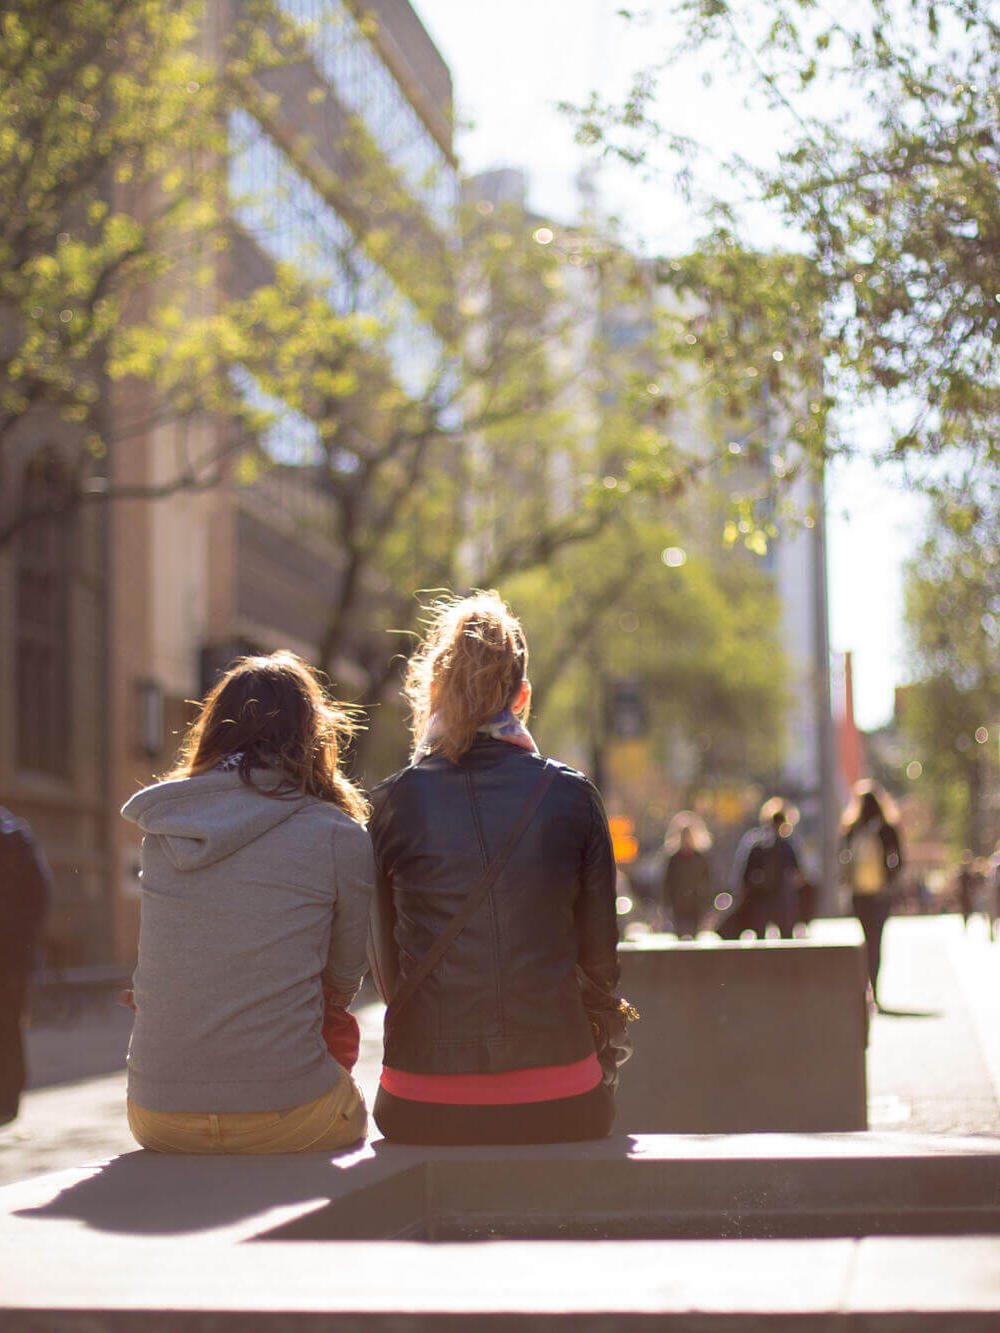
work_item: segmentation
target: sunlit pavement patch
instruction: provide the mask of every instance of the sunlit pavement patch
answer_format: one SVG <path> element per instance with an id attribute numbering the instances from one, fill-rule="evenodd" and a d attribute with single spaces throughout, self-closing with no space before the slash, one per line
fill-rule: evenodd
<path id="1" fill-rule="evenodd" d="M 0 1150 L 28 1142 L 34 1137 L 31 1131 L 24 1129 L 13 1124 L 9 1124 L 0 1129 Z"/>
<path id="2" fill-rule="evenodd" d="M 870 1098 L 868 1113 L 870 1127 L 893 1125 L 902 1123 L 910 1118 L 911 1110 L 910 1105 L 894 1095 L 884 1095 Z"/>

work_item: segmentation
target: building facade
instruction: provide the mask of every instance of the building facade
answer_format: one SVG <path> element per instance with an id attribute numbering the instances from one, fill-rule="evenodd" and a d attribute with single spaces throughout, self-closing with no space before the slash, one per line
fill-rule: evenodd
<path id="1" fill-rule="evenodd" d="M 269 465 L 248 477 L 231 468 L 211 487 L 184 489 L 159 500 L 125 500 L 81 510 L 70 522 L 29 527 L 0 559 L 0 620 L 10 628 L 0 648 L 0 802 L 31 821 L 53 866 L 56 890 L 46 929 L 46 960 L 61 967 L 133 962 L 137 925 L 138 841 L 117 813 L 125 798 L 170 766 L 180 734 L 216 673 L 241 652 L 287 647 L 316 662 L 343 563 L 317 467 L 318 423 L 262 390 L 249 372 L 237 377 L 242 393 L 272 420 L 258 443 Z M 450 74 L 415 12 L 404 0 L 279 0 L 273 22 L 292 25 L 299 55 L 249 82 L 228 126 L 232 244 L 219 261 L 215 291 L 239 297 L 272 280 L 278 264 L 292 268 L 340 314 L 371 314 L 388 333 L 378 353 L 384 369 L 409 395 L 421 394 L 444 351 L 440 291 L 457 199 Z M 158 425 L 108 460 L 114 486 L 149 487 L 176 475 L 177 458 L 215 458 L 226 451 L 227 420 Z M 205 50 L 220 52 L 241 21 L 243 0 L 210 7 Z M 128 415 L 136 387 L 108 386 L 108 414 Z M 394 242 L 375 253 L 368 241 L 374 229 Z M 430 273 L 438 286 L 434 301 L 420 286 Z M 418 248 L 422 262 L 405 262 L 407 249 Z M 191 301 L 211 307 L 212 291 Z"/>

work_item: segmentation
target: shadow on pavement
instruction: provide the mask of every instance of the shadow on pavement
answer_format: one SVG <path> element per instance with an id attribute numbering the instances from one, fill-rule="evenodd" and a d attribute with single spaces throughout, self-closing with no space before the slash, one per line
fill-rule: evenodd
<path id="1" fill-rule="evenodd" d="M 400 1180 L 427 1161 L 427 1150 L 375 1140 L 339 1157 L 317 1154 L 205 1156 L 161 1154 L 140 1149 L 114 1158 L 83 1179 L 63 1189 L 45 1204 L 16 1210 L 15 1216 L 34 1219 L 75 1219 L 98 1231 L 139 1235 L 176 1235 L 214 1230 L 299 1205 L 302 1214 L 396 1178 Z M 631 1157 L 635 1144 L 625 1135 L 585 1145 L 593 1157 Z M 449 1148 L 432 1150 L 435 1157 L 465 1158 L 482 1150 Z M 561 1149 L 576 1153 L 581 1145 L 549 1145 L 542 1149 L 519 1149 L 557 1156 Z M 279 1220 L 272 1217 L 263 1226 L 275 1226 Z"/>
<path id="2" fill-rule="evenodd" d="M 349 1179 L 353 1189 L 385 1174 L 384 1164 L 376 1159 L 393 1150 L 387 1145 L 379 1145 L 380 1151 L 350 1165 L 320 1154 L 245 1157 L 169 1155 L 138 1150 L 113 1158 L 87 1178 L 61 1191 L 47 1204 L 17 1211 L 18 1217 L 76 1219 L 97 1230 L 138 1235 L 170 1235 L 211 1230 L 283 1206 L 310 1201 L 324 1202 L 344 1191 Z"/>

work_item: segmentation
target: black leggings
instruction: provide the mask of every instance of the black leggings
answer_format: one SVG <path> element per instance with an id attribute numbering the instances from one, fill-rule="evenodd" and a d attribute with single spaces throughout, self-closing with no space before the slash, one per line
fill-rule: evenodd
<path id="1" fill-rule="evenodd" d="M 854 894 L 852 898 L 854 912 L 862 927 L 865 943 L 869 978 L 874 998 L 878 997 L 878 979 L 881 961 L 882 936 L 890 909 L 890 903 L 886 898 L 876 895 Z"/>
<path id="2" fill-rule="evenodd" d="M 387 1140 L 399 1143 L 434 1146 L 454 1145 L 521 1144 L 571 1142 L 608 1137 L 614 1117 L 614 1093 L 603 1084 L 586 1093 L 551 1101 L 505 1105 L 460 1105 L 419 1102 L 396 1097 L 379 1087 L 373 1112 L 376 1125 Z"/>

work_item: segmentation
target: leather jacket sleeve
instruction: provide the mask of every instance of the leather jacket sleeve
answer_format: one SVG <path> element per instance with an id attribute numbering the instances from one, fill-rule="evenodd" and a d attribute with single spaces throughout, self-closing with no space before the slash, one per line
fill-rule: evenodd
<path id="1" fill-rule="evenodd" d="M 379 854 L 380 843 L 378 833 L 389 788 L 384 788 L 373 797 L 373 812 L 369 827 L 375 855 L 375 880 L 371 903 L 367 951 L 370 972 L 378 994 L 387 1005 L 398 985 L 399 965 L 395 936 L 395 910 L 392 884 L 382 864 Z"/>
<path id="2" fill-rule="evenodd" d="M 589 977 L 598 985 L 611 989 L 617 988 L 619 976 L 617 953 L 616 868 L 606 813 L 601 798 L 596 789 L 588 784 L 591 798 L 591 816 L 589 836 L 582 857 L 580 890 L 575 907 L 578 947 L 578 962 Z"/>

